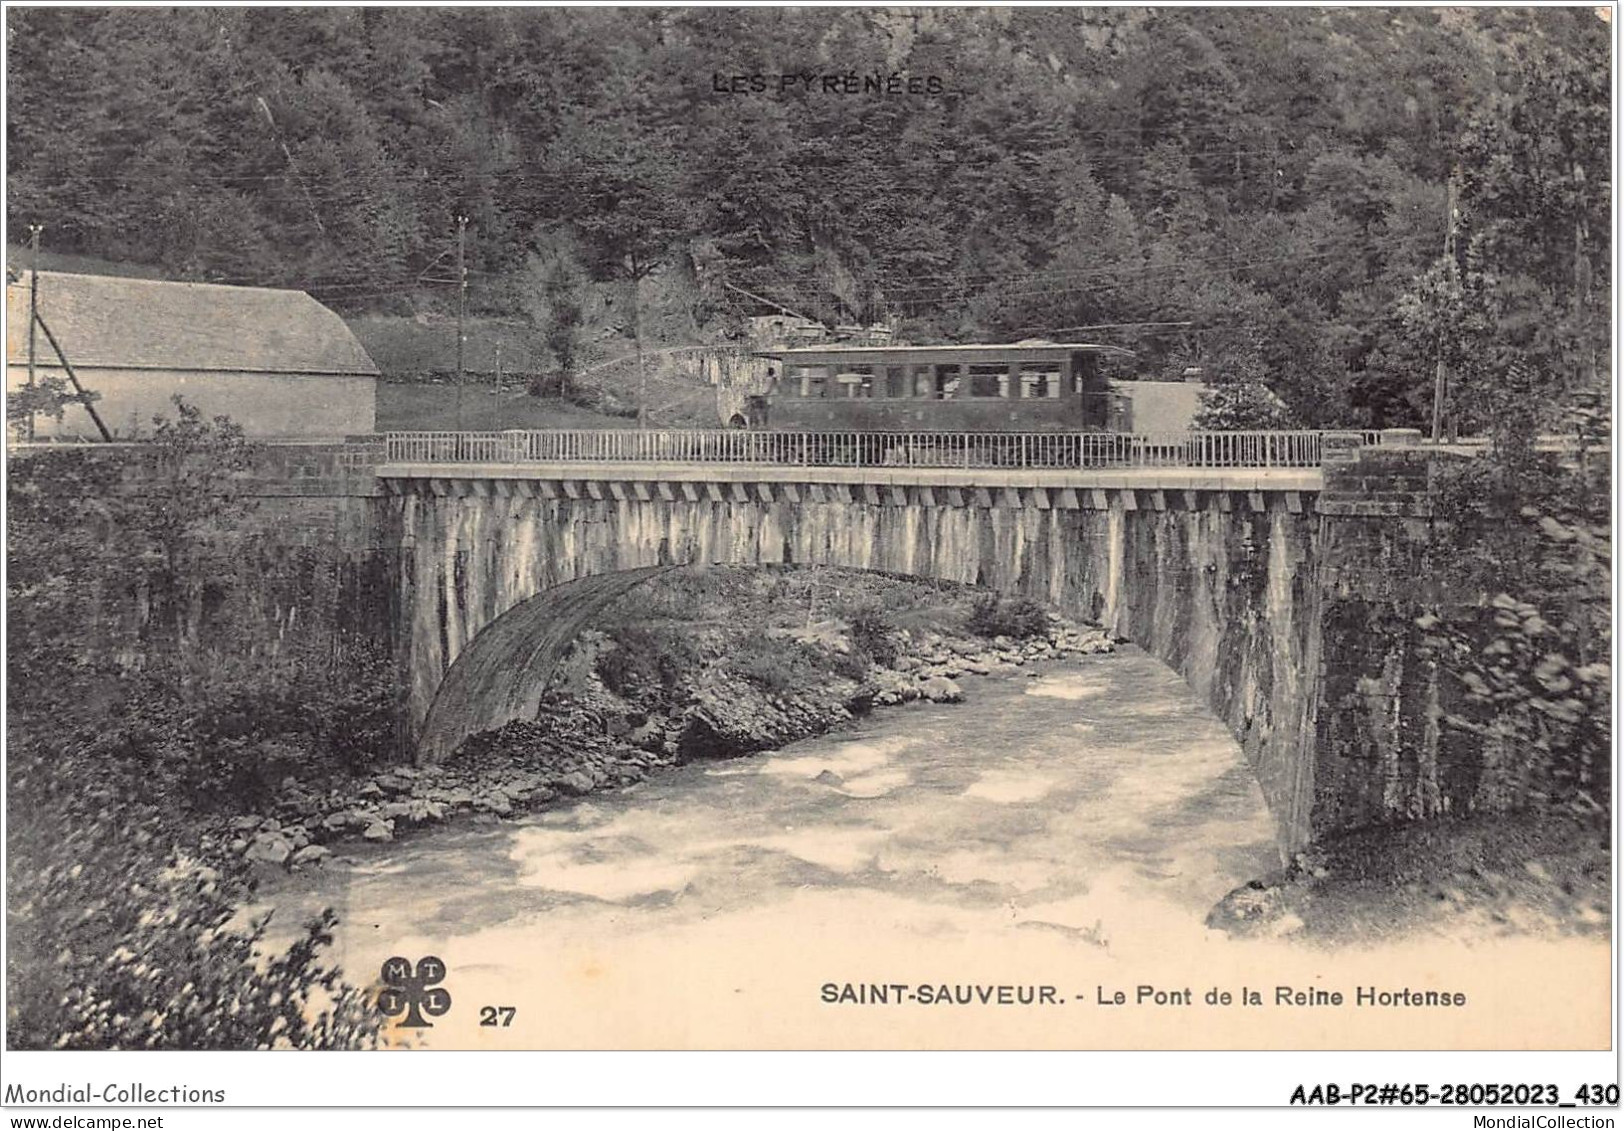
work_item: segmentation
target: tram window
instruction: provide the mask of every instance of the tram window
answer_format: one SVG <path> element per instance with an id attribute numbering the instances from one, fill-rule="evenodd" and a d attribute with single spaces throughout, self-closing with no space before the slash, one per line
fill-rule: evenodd
<path id="1" fill-rule="evenodd" d="M 962 396 L 961 390 L 962 384 L 961 367 L 957 365 L 939 365 L 935 367 L 934 382 L 934 394 L 936 399 L 956 399 Z"/>
<path id="2" fill-rule="evenodd" d="M 844 398 L 868 398 L 872 396 L 873 384 L 872 374 L 866 367 L 840 373 L 835 377 L 840 391 L 834 395 Z"/>
<path id="3" fill-rule="evenodd" d="M 1007 368 L 1002 365 L 992 365 L 970 365 L 969 370 L 969 396 L 976 398 L 997 398 L 1004 395 L 1004 391 L 1007 385 Z"/>
<path id="4" fill-rule="evenodd" d="M 1051 399 L 1060 397 L 1061 376 L 1057 369 L 1044 363 L 1025 363 L 1020 366 L 1020 398 L 1025 399 Z"/>
<path id="5" fill-rule="evenodd" d="M 902 366 L 887 366 L 885 372 L 885 396 L 894 399 L 907 398 L 912 393 L 907 369 Z"/>
<path id="6" fill-rule="evenodd" d="M 803 378 L 803 395 L 810 399 L 824 399 L 827 395 L 827 378 L 822 372 L 813 372 Z"/>

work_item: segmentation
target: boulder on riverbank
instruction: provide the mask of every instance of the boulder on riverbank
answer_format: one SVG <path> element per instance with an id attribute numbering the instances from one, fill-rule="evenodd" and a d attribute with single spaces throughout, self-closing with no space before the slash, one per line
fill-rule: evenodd
<path id="1" fill-rule="evenodd" d="M 859 692 L 860 684 L 844 677 L 833 677 L 824 684 L 790 689 L 774 694 L 744 678 L 717 672 L 706 686 L 699 688 L 683 714 L 679 748 L 682 757 L 730 757 L 755 752 L 826 732 L 852 717 L 847 705 Z"/>
<path id="2" fill-rule="evenodd" d="M 278 867 L 284 866 L 295 850 L 290 840 L 278 833 L 260 833 L 248 844 L 244 852 L 244 858 L 252 864 L 262 864 Z"/>

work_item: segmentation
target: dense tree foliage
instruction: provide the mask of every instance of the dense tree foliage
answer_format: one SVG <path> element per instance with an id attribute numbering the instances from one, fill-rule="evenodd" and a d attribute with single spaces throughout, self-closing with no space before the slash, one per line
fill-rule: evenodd
<path id="1" fill-rule="evenodd" d="M 357 9 L 34 9 L 9 15 L 10 221 L 45 223 L 49 247 L 153 264 L 182 277 L 300 285 L 345 310 L 408 312 L 437 300 L 458 213 L 470 216 L 474 307 L 500 315 L 559 308 L 557 293 L 533 302 L 531 258 L 566 228 L 579 270 L 622 305 L 613 327 L 629 338 L 672 333 L 640 317 L 649 283 L 684 290 L 688 329 L 714 338 L 750 308 L 734 287 L 833 322 L 894 317 L 913 340 L 1048 335 L 1101 323 L 1192 322 L 1188 328 L 1103 332 L 1136 349 L 1147 376 L 1198 364 L 1220 381 L 1264 381 L 1305 424 L 1421 424 L 1430 415 L 1434 367 L 1446 360 L 1463 428 L 1492 422 L 1501 390 L 1570 389 L 1608 371 L 1608 27 L 1591 9 Z M 1444 257 L 1450 181 L 1458 187 L 1454 255 Z"/>
<path id="2" fill-rule="evenodd" d="M 1279 430 L 1295 427 L 1290 414 L 1264 386 L 1251 382 L 1231 382 L 1202 389 L 1201 402 L 1190 427 L 1195 429 L 1217 431 Z"/>
<path id="3" fill-rule="evenodd" d="M 393 750 L 397 706 L 390 667 L 367 659 L 341 664 L 312 647 L 296 647 L 280 660 L 229 661 L 204 646 L 207 634 L 241 635 L 231 593 L 250 573 L 243 521 L 250 505 L 237 490 L 252 455 L 241 429 L 223 416 L 210 421 L 177 396 L 174 418 L 159 418 L 135 465 L 118 449 L 36 451 L 12 462 L 7 493 L 7 740 L 8 1044 L 19 1048 L 354 1047 L 374 1043 L 379 1017 L 318 955 L 331 940 L 331 916 L 310 924 L 285 953 L 275 954 L 261 923 L 242 931 L 227 926 L 245 893 L 242 859 L 208 844 L 209 821 L 262 800 L 288 774 L 321 780 Z"/>

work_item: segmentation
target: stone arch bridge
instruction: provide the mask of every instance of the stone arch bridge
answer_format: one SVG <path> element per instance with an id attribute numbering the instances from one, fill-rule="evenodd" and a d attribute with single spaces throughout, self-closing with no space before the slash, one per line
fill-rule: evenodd
<path id="1" fill-rule="evenodd" d="M 1393 805 L 1424 809 L 1430 785 L 1416 767 L 1371 776 L 1366 763 L 1372 749 L 1396 752 L 1407 734 L 1402 665 L 1361 637 L 1372 598 L 1380 604 L 1408 523 L 1424 518 L 1425 456 L 1401 434 L 1373 446 L 1352 434 L 1333 439 L 1307 458 L 1232 460 L 1265 466 L 1040 466 L 985 466 L 841 465 L 696 458 L 491 459 L 511 452 L 465 452 L 462 459 L 427 458 L 402 441 L 376 469 L 382 505 L 399 524 L 403 664 L 410 683 L 408 710 L 420 758 L 442 758 L 468 733 L 531 714 L 550 659 L 595 609 L 658 566 L 683 563 L 824 564 L 975 584 L 1044 601 L 1073 617 L 1098 621 L 1175 668 L 1236 735 L 1277 819 L 1283 847 L 1297 848 L 1322 830 L 1377 817 Z"/>
<path id="2" fill-rule="evenodd" d="M 1379 821 L 1430 816 L 1468 803 L 1437 770 L 1437 675 L 1416 655 L 1415 618 L 1417 564 L 1434 532 L 1427 503 L 1431 454 L 1407 435 L 1316 434 L 1248 448 L 1195 449 L 1187 438 L 1108 453 L 926 449 L 911 446 L 762 452 L 741 448 L 751 434 L 607 434 L 579 443 L 551 434 L 371 438 L 346 444 L 269 447 L 254 477 L 259 554 L 239 589 L 262 630 L 258 649 L 318 636 L 339 652 L 365 644 L 391 653 L 405 680 L 404 726 L 421 758 L 443 757 L 465 734 L 535 710 L 536 677 L 592 610 L 654 568 L 684 563 L 827 564 L 975 584 L 1039 599 L 1078 619 L 1097 620 L 1176 669 L 1235 734 L 1277 820 L 1282 848 L 1289 852 L 1328 832 Z M 465 677 L 442 687 L 460 657 Z"/>

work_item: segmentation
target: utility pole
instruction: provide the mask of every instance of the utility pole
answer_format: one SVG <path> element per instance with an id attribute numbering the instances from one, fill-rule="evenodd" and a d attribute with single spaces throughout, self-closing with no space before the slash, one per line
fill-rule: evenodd
<path id="1" fill-rule="evenodd" d="M 40 317 L 37 322 L 50 344 L 84 408 L 98 428 L 104 442 L 112 443 L 114 438 L 94 406 L 92 396 L 79 380 L 61 345 L 44 319 Z"/>
<path id="2" fill-rule="evenodd" d="M 1437 445 L 1442 439 L 1447 393 L 1447 369 L 1444 357 L 1443 332 L 1440 331 L 1439 351 L 1436 366 L 1431 433 L 1432 442 Z M 1447 197 L 1446 231 L 1443 256 L 1449 267 L 1449 276 L 1452 282 L 1456 274 L 1455 240 L 1457 216 L 1457 180 L 1459 169 L 1458 164 L 1452 171 L 1448 184 Z"/>
<path id="3" fill-rule="evenodd" d="M 37 273 L 40 236 L 43 225 L 30 223 L 30 272 L 29 295 L 28 360 L 27 384 L 31 393 L 36 386 L 37 327 L 39 322 L 38 307 L 38 288 Z M 32 410 L 27 415 L 25 431 L 25 440 L 32 441 L 36 438 L 34 414 Z"/>
<path id="4" fill-rule="evenodd" d="M 1278 141 L 1277 137 L 1271 136 L 1269 147 L 1269 163 L 1267 173 L 1269 211 L 1275 210 L 1281 174 Z"/>
<path id="5" fill-rule="evenodd" d="M 458 289 L 456 369 L 456 414 L 458 431 L 463 429 L 463 387 L 464 383 L 466 334 L 465 329 L 467 282 L 467 272 L 465 260 L 465 235 L 468 218 L 460 213 L 457 218 L 457 267 Z"/>

